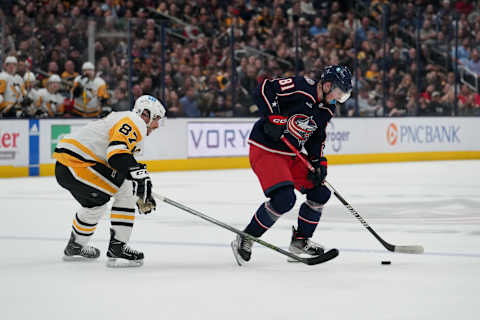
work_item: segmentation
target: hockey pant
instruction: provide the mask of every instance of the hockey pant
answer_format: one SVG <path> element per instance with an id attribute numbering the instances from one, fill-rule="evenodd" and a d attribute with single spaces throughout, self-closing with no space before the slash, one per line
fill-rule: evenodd
<path id="1" fill-rule="evenodd" d="M 68 190 L 81 206 L 74 216 L 72 227 L 77 242 L 83 245 L 87 244 L 96 229 L 97 225 L 101 218 L 105 216 L 109 209 L 108 202 L 112 196 L 114 199 L 110 214 L 111 222 L 111 227 L 115 232 L 115 237 L 122 242 L 128 242 L 133 228 L 135 217 L 135 209 L 136 199 L 133 193 L 133 186 L 131 182 L 114 170 L 99 163 L 90 167 L 66 167 L 57 161 L 55 169 L 55 175 L 58 183 L 64 188 Z"/>

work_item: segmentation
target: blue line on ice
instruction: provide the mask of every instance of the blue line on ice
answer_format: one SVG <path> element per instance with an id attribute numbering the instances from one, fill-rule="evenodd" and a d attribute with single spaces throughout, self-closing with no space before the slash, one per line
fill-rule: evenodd
<path id="1" fill-rule="evenodd" d="M 160 245 L 173 246 L 187 246 L 210 247 L 226 247 L 230 248 L 230 245 L 227 243 L 209 243 L 187 242 L 159 241 L 149 241 L 140 240 L 136 241 L 131 242 L 142 244 Z M 65 238 L 41 237 L 23 236 L 4 236 L 0 235 L 0 240 L 16 240 L 39 241 L 54 241 L 65 242 L 68 240 Z M 452 257 L 463 257 L 480 258 L 480 253 L 465 253 L 443 252 L 427 252 L 429 251 L 423 253 L 423 255 L 437 256 Z M 342 248 L 339 248 L 340 251 L 348 252 L 365 253 L 390 253 L 386 250 L 370 249 Z M 101 241 L 106 242 L 106 239 L 98 239 L 94 241 Z M 287 249 L 286 247 L 282 249 Z"/>

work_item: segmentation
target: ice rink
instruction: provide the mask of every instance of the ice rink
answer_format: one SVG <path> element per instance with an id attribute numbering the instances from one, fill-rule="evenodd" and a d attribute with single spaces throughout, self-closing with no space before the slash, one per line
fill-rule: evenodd
<path id="1" fill-rule="evenodd" d="M 0 179 L 1 222 L 0 227 L 0 320 L 21 319 L 207 319 L 211 320 L 242 319 L 334 320 L 349 319 L 479 319 L 478 298 L 480 286 L 480 161 L 445 161 L 435 162 L 330 166 L 328 180 L 385 240 L 400 245 L 424 245 L 424 255 L 393 254 L 387 251 L 332 195 L 313 240 L 340 250 L 339 258 L 316 266 L 287 263 L 284 256 L 255 244 L 250 265 L 240 267 L 235 263 L 229 244 L 234 237 L 233 233 L 165 203 L 160 203 L 156 213 L 137 217 L 130 245 L 145 252 L 145 264 L 142 268 L 110 269 L 105 267 L 109 223 L 107 217 L 100 222 L 93 243 L 103 251 L 100 260 L 89 263 L 62 262 L 63 250 L 70 233 L 73 216 L 77 206 L 68 192 L 60 188 L 52 177 Z M 156 192 L 242 230 L 264 198 L 253 172 L 248 170 L 153 173 L 152 177 Z M 296 225 L 297 211 L 302 198 L 299 194 L 295 209 L 284 216 L 262 239 L 287 249 L 290 240 L 291 225 Z M 392 265 L 380 265 L 381 260 L 392 260 Z"/>

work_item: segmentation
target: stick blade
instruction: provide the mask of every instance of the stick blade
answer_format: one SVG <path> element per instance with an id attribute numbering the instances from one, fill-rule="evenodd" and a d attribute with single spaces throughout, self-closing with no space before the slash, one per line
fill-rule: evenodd
<path id="1" fill-rule="evenodd" d="M 409 246 L 395 246 L 394 250 L 395 252 L 413 254 L 422 254 L 424 253 L 424 249 L 423 246 L 417 245 L 413 245 Z"/>
<path id="2" fill-rule="evenodd" d="M 330 250 L 319 256 L 310 258 L 302 259 L 305 264 L 310 265 L 315 265 L 329 261 L 335 258 L 339 255 L 339 250 L 334 248 Z"/>

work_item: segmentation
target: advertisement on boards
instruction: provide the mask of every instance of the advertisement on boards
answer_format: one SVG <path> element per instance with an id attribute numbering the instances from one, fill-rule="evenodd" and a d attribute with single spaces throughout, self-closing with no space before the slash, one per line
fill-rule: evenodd
<path id="1" fill-rule="evenodd" d="M 65 136 L 70 133 L 74 132 L 82 127 L 93 119 L 57 119 L 53 120 L 47 119 L 49 120 L 42 120 L 40 123 L 40 159 L 41 163 L 52 163 L 55 161 L 52 157 L 53 152 L 58 142 Z"/>
<path id="2" fill-rule="evenodd" d="M 27 166 L 29 163 L 29 123 L 25 120 L 1 120 L 0 125 L 0 166 L 12 165 L 13 166 Z"/>
<path id="3" fill-rule="evenodd" d="M 188 146 L 188 157 L 217 157 L 240 156 L 248 156 L 249 145 L 248 144 L 248 138 L 254 122 L 243 122 L 187 122 Z"/>
<path id="4" fill-rule="evenodd" d="M 475 134 L 479 120 L 471 118 L 432 118 L 410 119 L 386 119 L 383 129 L 384 143 L 390 151 L 438 151 L 461 150 L 480 150 L 480 144 Z"/>

